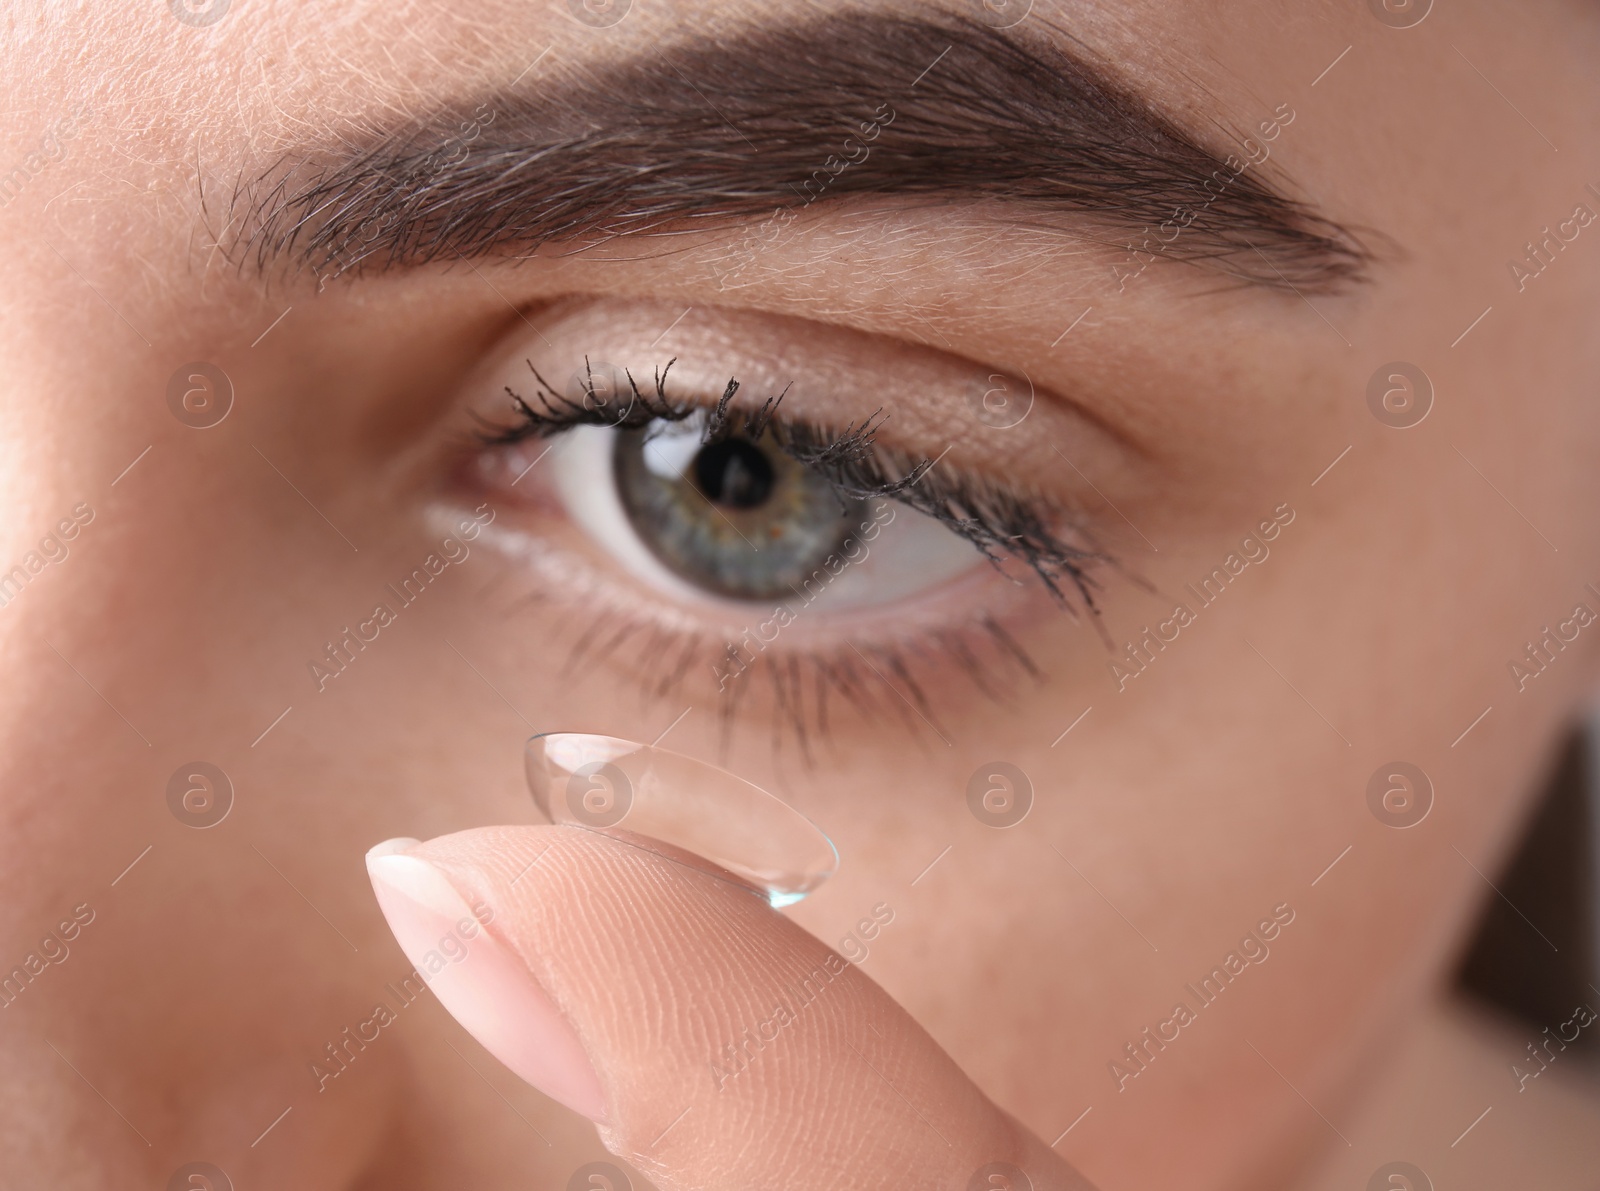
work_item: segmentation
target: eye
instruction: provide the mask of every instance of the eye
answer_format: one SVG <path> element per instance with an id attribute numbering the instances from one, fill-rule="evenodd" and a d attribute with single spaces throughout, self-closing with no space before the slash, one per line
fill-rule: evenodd
<path id="1" fill-rule="evenodd" d="M 1096 603 L 1098 570 L 1115 564 L 1097 539 L 1103 526 L 1070 479 L 1054 471 L 1053 440 L 1122 460 L 1125 450 L 1067 404 L 1040 403 L 1026 432 L 992 427 L 982 417 L 994 370 L 958 356 L 843 328 L 739 310 L 697 310 L 692 328 L 660 303 L 572 295 L 531 311 L 538 342 L 518 336 L 490 355 L 466 385 L 477 434 L 460 443 L 459 494 L 499 514 L 483 540 L 507 560 L 541 650 L 563 652 L 574 681 L 620 680 L 648 702 L 670 698 L 715 708 L 727 732 L 735 722 L 770 725 L 777 739 L 793 738 L 803 755 L 828 731 L 830 707 L 949 739 L 940 710 L 957 714 L 971 694 L 1004 701 L 1023 682 L 1045 680 L 1033 648 L 1054 659 L 1104 647 Z M 675 353 L 658 349 L 664 326 L 677 338 Z"/>
<path id="2" fill-rule="evenodd" d="M 570 518 L 636 575 L 679 596 L 743 602 L 814 600 L 825 592 L 829 607 L 877 603 L 935 587 L 986 560 L 998 569 L 1011 559 L 1023 562 L 1060 603 L 1068 603 L 1062 580 L 1092 609 L 1087 565 L 1100 556 L 1063 538 L 1058 510 L 1001 484 L 980 479 L 877 445 L 884 424 L 877 412 L 834 431 L 789 419 L 781 404 L 787 388 L 760 404 L 733 404 L 741 385 L 731 378 L 718 398 L 669 395 L 667 382 L 675 360 L 655 369 L 643 389 L 628 369 L 593 368 L 587 358 L 562 395 L 528 362 L 536 386 L 530 399 L 506 386 L 519 422 L 485 437 L 488 446 L 501 449 L 559 435 L 564 441 L 553 467 L 556 492 Z M 503 458 L 491 471 L 517 467 Z"/>
<path id="3" fill-rule="evenodd" d="M 933 588 L 985 564 L 969 543 L 933 519 L 882 497 L 862 497 L 843 491 L 817 468 L 800 462 L 784 450 L 770 427 L 739 427 L 708 443 L 706 413 L 698 410 L 685 419 L 633 428 L 579 426 L 565 432 L 552 460 L 552 485 L 567 514 L 600 547 L 638 578 L 682 600 L 721 600 L 841 609 L 881 603 Z"/>

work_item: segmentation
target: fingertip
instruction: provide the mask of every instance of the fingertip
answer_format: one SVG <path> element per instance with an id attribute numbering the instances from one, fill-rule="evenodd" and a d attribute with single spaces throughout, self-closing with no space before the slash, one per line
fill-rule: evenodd
<path id="1" fill-rule="evenodd" d="M 503 917 L 492 898 L 474 904 L 444 869 L 413 850 L 420 841 L 401 839 L 387 841 L 367 853 L 366 862 L 378 904 L 401 950 L 415 966 L 412 976 L 426 983 L 446 1009 L 486 1049 L 524 1080 L 559 1102 L 601 1124 L 607 1120 L 605 1093 L 594 1066 L 570 1022 L 531 969 L 529 955 L 487 928 L 490 921 Z"/>

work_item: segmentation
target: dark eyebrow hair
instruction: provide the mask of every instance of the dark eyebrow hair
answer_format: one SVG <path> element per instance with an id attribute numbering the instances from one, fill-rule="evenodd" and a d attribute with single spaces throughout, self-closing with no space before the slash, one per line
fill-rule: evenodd
<path id="1" fill-rule="evenodd" d="M 1092 237 L 1127 254 L 1126 273 L 1160 258 L 1203 263 L 1250 284 L 1326 292 L 1363 276 L 1370 254 L 1352 232 L 1266 182 L 1258 165 L 1271 149 L 1245 137 L 1235 153 L 1218 156 L 1063 41 L 996 29 L 970 18 L 846 10 L 795 24 L 756 26 L 732 35 L 643 49 L 623 61 L 589 63 L 561 83 L 446 106 L 426 118 L 284 157 L 264 174 L 235 188 L 231 214 L 242 213 L 239 260 L 264 270 L 280 259 L 313 269 L 320 277 L 498 254 L 527 253 L 547 244 L 584 248 L 618 237 L 727 227 L 762 216 L 781 223 L 814 202 L 870 197 L 945 202 L 997 201 L 1035 226 L 1067 213 Z"/>

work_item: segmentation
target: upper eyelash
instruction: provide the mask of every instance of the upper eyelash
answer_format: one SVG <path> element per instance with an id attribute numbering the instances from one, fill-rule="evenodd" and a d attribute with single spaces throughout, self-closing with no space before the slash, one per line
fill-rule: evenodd
<path id="1" fill-rule="evenodd" d="M 642 394 L 630 371 L 626 373 L 634 399 L 621 417 L 611 415 L 598 408 L 606 404 L 596 393 L 590 359 L 585 356 L 586 395 L 595 405 L 573 400 L 556 392 L 529 360 L 525 362 L 539 385 L 538 399 L 543 411 L 534 409 L 523 397 L 508 385 L 504 389 L 521 421 L 512 426 L 494 429 L 482 436 L 486 445 L 510 444 L 532 437 L 547 437 L 577 425 L 599 425 L 622 429 L 642 429 L 655 421 L 679 422 L 703 407 L 689 402 L 674 402 L 666 396 L 665 383 L 676 357 L 654 375 L 655 397 Z M 732 380 L 719 405 L 722 409 L 737 390 L 738 384 Z"/>
<path id="2" fill-rule="evenodd" d="M 536 410 L 509 385 L 504 388 L 522 422 L 489 435 L 486 441 L 491 444 L 511 443 L 533 436 L 547 437 L 576 425 L 600 425 L 620 429 L 642 429 L 654 422 L 678 422 L 703 411 L 708 415 L 702 439 L 708 444 L 721 441 L 738 429 L 752 437 L 760 437 L 787 390 L 767 399 L 759 411 L 730 413 L 729 406 L 741 385 L 731 377 L 721 396 L 711 408 L 695 402 L 675 402 L 666 395 L 665 384 L 676 357 L 654 372 L 654 396 L 642 393 L 630 371 L 624 370 L 633 395 L 629 407 L 620 417 L 603 414 L 599 406 L 606 404 L 596 394 L 591 364 L 585 356 L 585 374 L 586 401 L 576 401 L 555 392 L 530 361 L 525 361 L 540 387 L 538 398 L 543 411 Z M 859 428 L 859 434 L 870 438 L 871 418 Z M 858 436 L 858 430 L 851 426 L 845 433 L 846 439 Z"/>
<path id="3" fill-rule="evenodd" d="M 914 462 L 904 453 L 875 446 L 869 432 L 860 450 L 835 453 L 825 431 L 797 422 L 776 433 L 781 446 L 793 457 L 818 469 L 838 490 L 861 499 L 887 496 L 939 521 L 972 544 L 997 569 L 1006 555 L 1026 564 L 1061 606 L 1073 607 L 1062 584 L 1067 583 L 1089 613 L 1099 616 L 1094 595 L 1099 586 L 1090 568 L 1110 560 L 1103 552 L 1066 542 L 1052 526 L 1039 501 L 1030 500 L 1001 485 L 981 479 L 933 470 L 938 460 L 921 459 Z"/>
<path id="4" fill-rule="evenodd" d="M 555 391 L 531 363 L 526 361 L 539 387 L 537 409 L 509 386 L 505 387 L 519 421 L 508 427 L 492 427 L 479 437 L 486 446 L 513 444 L 534 437 L 549 437 L 582 424 L 625 429 L 648 429 L 652 424 L 680 422 L 702 411 L 707 415 L 702 437 L 708 445 L 738 432 L 754 438 L 769 430 L 780 449 L 825 477 L 840 494 L 858 499 L 891 498 L 939 521 L 972 544 L 997 569 L 1006 555 L 1026 564 L 1060 605 L 1075 611 L 1066 587 L 1097 617 L 1095 565 L 1112 561 L 1102 551 L 1065 542 L 1053 528 L 1039 501 L 1026 499 L 1011 488 L 982 480 L 933 472 L 937 461 L 879 447 L 874 440 L 884 421 L 881 410 L 836 430 L 796 420 L 785 421 L 775 417 L 787 387 L 750 412 L 729 409 L 741 383 L 731 378 L 714 404 L 672 400 L 665 388 L 674 359 L 653 372 L 653 394 L 642 392 L 630 371 L 624 370 L 633 395 L 628 408 L 620 417 L 602 408 L 587 356 L 585 368 L 586 400 L 576 401 Z"/>

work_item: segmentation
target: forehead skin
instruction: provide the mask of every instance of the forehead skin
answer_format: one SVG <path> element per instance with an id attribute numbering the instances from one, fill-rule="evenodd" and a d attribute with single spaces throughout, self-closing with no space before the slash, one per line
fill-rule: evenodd
<path id="1" fill-rule="evenodd" d="M 1328 1140 L 1244 1042 L 1254 1040 L 1325 1113 L 1354 1101 L 1383 1044 L 1437 982 L 1500 861 L 1552 741 L 1593 688 L 1595 636 L 1582 639 L 1525 694 L 1506 684 L 1505 660 L 1600 577 L 1595 519 L 1600 228 L 1583 234 L 1521 291 L 1506 267 L 1600 185 L 1595 10 L 1585 3 L 1440 5 L 1417 29 L 1389 29 L 1361 5 L 1252 3 L 1042 4 L 1034 9 L 1205 138 L 1249 129 L 1283 103 L 1297 114 L 1274 148 L 1275 175 L 1379 249 L 1371 283 L 1325 299 L 1223 292 L 1174 265 L 1124 295 L 1107 286 L 1112 253 L 1068 236 L 1046 277 L 1028 273 L 1025 248 L 960 220 L 909 219 L 887 270 L 883 241 L 822 221 L 739 303 L 911 340 L 932 319 L 951 352 L 1026 370 L 1138 458 L 1096 473 L 1116 507 L 1161 547 L 1144 572 L 1160 592 L 1205 574 L 1280 501 L 1302 518 L 1245 595 L 1123 693 L 1107 682 L 1099 642 L 1056 649 L 1075 677 L 979 717 L 961 762 L 880 740 L 847 742 L 833 785 L 919 794 L 997 754 L 1033 757 L 1047 836 L 982 836 L 952 799 L 857 801 L 806 788 L 858 864 L 797 918 L 828 940 L 884 895 L 901 915 L 871 971 L 993 1096 L 1048 1140 L 1092 1101 L 1097 1110 L 1063 1150 L 1107 1186 L 1235 1186 Z M 215 26 L 181 24 L 162 6 L 13 6 L 0 50 L 0 171 L 25 164 L 28 179 L 0 212 L 0 564 L 22 557 L 73 503 L 89 498 L 101 519 L 47 589 L 0 611 L 0 963 L 10 965 L 67 906 L 87 901 L 100 916 L 44 998 L 5 1010 L 4 1146 L 39 1185 L 154 1185 L 193 1152 L 225 1152 L 241 1186 L 449 1185 L 462 1170 L 499 1184 L 564 1179 L 577 1160 L 543 1156 L 448 1050 L 442 1013 L 366 1061 L 386 1076 L 307 1100 L 304 1063 L 401 970 L 360 873 L 360 850 L 385 834 L 429 834 L 505 816 L 521 792 L 499 755 L 516 722 L 484 724 L 481 689 L 414 644 L 373 659 L 389 688 L 358 705 L 299 704 L 270 752 L 249 743 L 289 703 L 280 662 L 329 630 L 416 538 L 340 478 L 387 492 L 373 458 L 424 429 L 517 304 L 573 288 L 712 305 L 726 299 L 666 259 L 542 261 L 511 267 L 335 286 L 242 273 L 228 257 L 232 190 L 299 145 L 361 135 L 456 98 L 598 74 L 619 56 L 743 26 L 750 4 L 641 4 L 614 28 L 586 28 L 560 4 L 264 4 L 241 1 Z M 1171 1077 L 1115 1092 L 1104 1064 L 1274 903 L 1300 911 L 1245 1009 L 1174 1051 Z M 173 425 L 162 396 L 177 363 L 224 358 L 243 395 L 231 446 Z M 242 793 L 230 835 L 175 829 L 160 798 L 169 773 L 196 756 L 223 756 Z M 1440 792 L 1427 832 L 1375 826 L 1360 795 L 1374 766 L 1416 757 Z M 1374 423 L 1363 396 L 1375 367 L 1416 360 L 1438 394 L 1430 421 L 1404 434 Z M 526 644 L 504 647 L 530 716 L 583 705 Z M 245 474 L 251 447 L 330 498 L 328 514 L 372 549 L 352 558 L 268 471 Z M 1118 649 L 1168 607 L 1130 584 L 1104 622 Z M 599 1153 L 572 1120 L 538 1117 L 560 1155 Z M 297 1095 L 278 1149 L 248 1142 Z M 943 885 L 909 878 L 953 837 Z M 1042 845 L 1047 838 L 1094 880 L 1116 915 Z M 1036 749 L 1088 705 L 1094 713 L 1061 749 Z M 150 444 L 139 487 L 110 482 Z M 758 781 L 772 764 L 758 742 L 739 758 Z M 1309 883 L 1348 844 L 1338 880 Z M 1087 305 L 1098 312 L 1063 342 L 1056 336 Z M 1159 954 L 1128 933 L 1128 919 L 1159 937 Z M 797 2 L 761 5 L 759 16 L 814 10 Z M 126 1110 L 148 1146 L 104 1108 Z"/>

